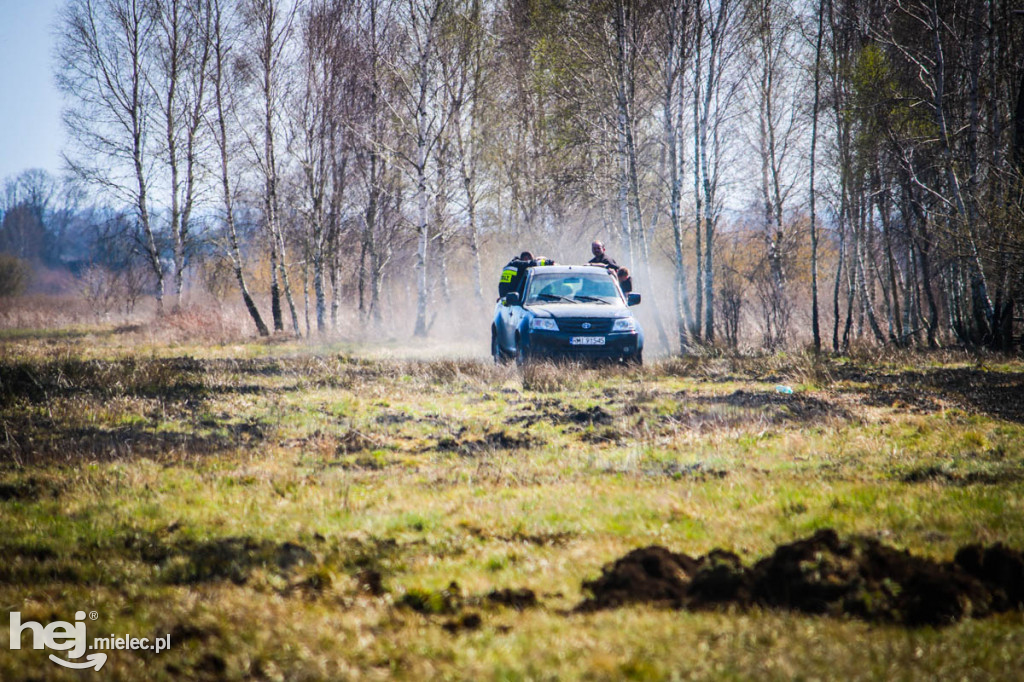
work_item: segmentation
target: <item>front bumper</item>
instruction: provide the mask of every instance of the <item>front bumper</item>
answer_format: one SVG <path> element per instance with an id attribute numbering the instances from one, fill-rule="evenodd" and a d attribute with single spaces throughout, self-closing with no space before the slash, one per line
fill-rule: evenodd
<path id="1" fill-rule="evenodd" d="M 532 357 L 569 358 L 587 359 L 610 358 L 628 359 L 637 356 L 642 349 L 642 335 L 638 332 L 621 332 L 591 335 L 586 336 L 602 336 L 606 339 L 604 345 L 572 345 L 571 338 L 584 335 L 559 331 L 531 330 L 525 336 L 525 352 Z"/>

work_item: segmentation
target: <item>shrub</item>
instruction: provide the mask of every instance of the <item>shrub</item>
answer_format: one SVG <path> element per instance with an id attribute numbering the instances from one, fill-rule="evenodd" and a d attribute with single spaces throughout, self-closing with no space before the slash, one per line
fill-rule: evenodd
<path id="1" fill-rule="evenodd" d="M 0 254 L 0 297 L 15 296 L 20 295 L 24 290 L 28 282 L 31 272 L 26 262 L 10 254 Z"/>

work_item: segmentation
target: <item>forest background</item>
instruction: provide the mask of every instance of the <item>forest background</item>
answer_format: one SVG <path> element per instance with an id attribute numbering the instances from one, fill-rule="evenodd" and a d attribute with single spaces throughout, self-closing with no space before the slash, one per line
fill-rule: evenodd
<path id="1" fill-rule="evenodd" d="M 1014 303 L 1024 292 L 1021 171 L 1024 166 L 1024 16 L 1003 0 L 928 1 L 620 0 L 69 0 L 60 12 L 56 78 L 65 96 L 65 178 L 32 169 L 5 180 L 0 201 L 0 316 L 5 327 L 27 327 L 58 299 L 88 304 L 60 308 L 65 321 L 164 314 L 192 306 L 250 333 L 356 337 L 439 336 L 477 326 L 484 337 L 499 268 L 523 248 L 569 263 L 587 260 L 591 239 L 603 239 L 646 297 L 643 314 L 650 344 L 670 353 L 707 345 L 779 348 L 801 345 L 843 351 L 858 340 L 889 346 L 1014 348 L 1020 342 Z"/>

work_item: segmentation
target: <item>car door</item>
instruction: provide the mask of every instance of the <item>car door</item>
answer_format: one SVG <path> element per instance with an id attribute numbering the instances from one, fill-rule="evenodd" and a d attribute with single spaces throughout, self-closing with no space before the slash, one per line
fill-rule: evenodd
<path id="1" fill-rule="evenodd" d="M 499 343 L 505 351 L 512 352 L 514 347 L 513 309 L 516 307 L 507 304 L 503 301 L 501 305 L 500 316 L 500 322 L 498 326 Z"/>
<path id="2" fill-rule="evenodd" d="M 520 303 L 517 305 L 506 306 L 508 314 L 506 328 L 508 336 L 504 346 L 509 349 L 516 349 L 515 336 L 516 330 L 518 329 L 525 313 L 523 306 L 525 295 L 530 277 L 529 270 L 521 280 L 517 292 L 520 297 Z"/>
<path id="3" fill-rule="evenodd" d="M 507 304 L 503 299 L 499 307 L 497 330 L 499 343 L 504 350 L 511 352 L 514 350 L 514 310 L 518 307 Z"/>

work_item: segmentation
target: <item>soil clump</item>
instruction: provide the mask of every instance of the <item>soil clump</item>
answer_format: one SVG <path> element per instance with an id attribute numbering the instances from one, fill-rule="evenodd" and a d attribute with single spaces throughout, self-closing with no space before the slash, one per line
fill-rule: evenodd
<path id="1" fill-rule="evenodd" d="M 754 606 L 901 624 L 908 626 L 942 626 L 964 619 L 1024 608 L 1024 554 L 1000 544 L 990 546 L 970 545 L 960 548 L 952 561 L 940 562 L 888 546 L 872 538 L 854 537 L 844 540 L 832 529 L 821 530 L 809 537 L 777 547 L 774 553 L 747 567 L 736 554 L 717 548 L 698 559 L 657 546 L 636 549 L 603 568 L 600 578 L 582 583 L 592 596 L 575 607 L 582 613 L 637 603 L 652 603 L 674 608 L 695 610 L 728 607 L 749 608 Z"/>

